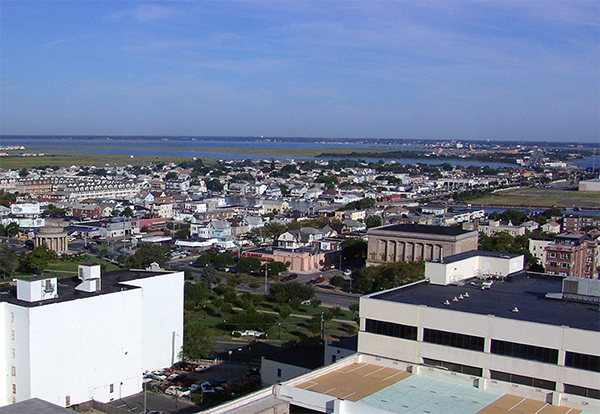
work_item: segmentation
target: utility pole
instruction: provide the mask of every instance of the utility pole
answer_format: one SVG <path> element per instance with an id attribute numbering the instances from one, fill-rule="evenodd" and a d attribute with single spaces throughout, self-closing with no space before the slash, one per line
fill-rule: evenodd
<path id="1" fill-rule="evenodd" d="M 269 262 L 265 261 L 265 272 L 264 289 L 266 294 L 267 292 L 267 281 L 268 269 L 267 265 L 268 263 Z"/>

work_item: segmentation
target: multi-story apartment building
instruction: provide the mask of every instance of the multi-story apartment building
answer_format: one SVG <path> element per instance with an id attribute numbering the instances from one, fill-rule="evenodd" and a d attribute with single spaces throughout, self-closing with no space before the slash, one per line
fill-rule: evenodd
<path id="1" fill-rule="evenodd" d="M 585 234 L 561 234 L 556 237 L 553 243 L 546 246 L 546 260 L 545 264 L 546 272 L 553 275 L 589 278 L 598 278 L 597 267 L 598 243 Z"/>
<path id="2" fill-rule="evenodd" d="M 600 218 L 584 217 L 563 217 L 563 232 L 570 232 L 581 231 L 584 227 L 589 226 L 600 226 Z"/>

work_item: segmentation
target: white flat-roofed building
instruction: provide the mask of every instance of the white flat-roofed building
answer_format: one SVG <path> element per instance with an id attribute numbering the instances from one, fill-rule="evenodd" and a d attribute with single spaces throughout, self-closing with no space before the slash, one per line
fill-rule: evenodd
<path id="1" fill-rule="evenodd" d="M 598 315 L 599 294 L 594 296 L 594 289 L 587 289 L 587 300 L 581 300 L 581 295 L 568 294 L 572 287 L 563 284 L 563 277 L 537 277 L 521 272 L 491 283 L 476 278 L 457 281 L 446 284 L 436 284 L 427 280 L 364 296 L 360 300 L 360 327 L 358 347 L 359 353 L 433 367 L 468 375 L 482 388 L 504 388 L 508 392 L 560 405 L 566 401 L 581 401 L 595 412 L 600 410 L 600 321 Z"/>
<path id="2" fill-rule="evenodd" d="M 103 402 L 128 396 L 142 391 L 143 371 L 167 367 L 177 360 L 183 337 L 183 272 L 167 272 L 156 268 L 150 271 L 117 271 L 100 275 L 100 265 L 84 264 L 79 267 L 79 281 L 42 276 L 18 280 L 17 294 L 0 295 L 0 406 L 36 397 L 64 407 L 94 399 Z"/>
<path id="3" fill-rule="evenodd" d="M 524 256 L 512 254 L 474 250 L 443 258 L 445 259 L 425 263 L 425 278 L 430 280 L 430 284 L 445 285 L 452 283 L 458 283 L 467 279 L 478 278 L 485 278 L 503 279 L 510 275 L 524 270 Z"/>

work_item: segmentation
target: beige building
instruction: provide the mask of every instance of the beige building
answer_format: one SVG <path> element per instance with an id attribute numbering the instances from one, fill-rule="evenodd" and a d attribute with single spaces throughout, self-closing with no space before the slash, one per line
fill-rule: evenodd
<path id="1" fill-rule="evenodd" d="M 57 226 L 47 226 L 45 227 L 41 227 L 39 231 L 35 236 L 35 240 L 34 243 L 35 247 L 46 244 L 48 248 L 56 253 L 56 254 L 61 255 L 67 252 L 68 248 L 67 233 L 63 227 Z"/>
<path id="2" fill-rule="evenodd" d="M 467 231 L 459 228 L 410 224 L 399 224 L 368 229 L 368 245 L 367 266 L 391 262 L 421 260 L 440 260 L 448 256 L 477 249 L 479 233 L 475 231 Z"/>

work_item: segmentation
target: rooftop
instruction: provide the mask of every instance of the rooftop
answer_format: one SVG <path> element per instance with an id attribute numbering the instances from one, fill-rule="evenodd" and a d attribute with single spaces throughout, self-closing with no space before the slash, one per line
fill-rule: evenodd
<path id="1" fill-rule="evenodd" d="M 600 331 L 600 310 L 597 305 L 547 298 L 548 293 L 561 294 L 563 277 L 537 276 L 523 273 L 508 278 L 504 281 L 495 281 L 490 289 L 482 289 L 480 281 L 473 279 L 464 280 L 464 286 L 450 285 L 445 286 L 429 284 L 425 281 L 393 289 L 377 294 L 372 294 L 370 298 L 457 311 L 483 315 L 491 315 L 504 318 L 559 326 L 563 326 L 593 331 Z M 452 299 L 468 292 L 469 296 L 455 302 Z M 450 301 L 450 305 L 444 305 L 445 300 Z M 516 306 L 519 312 L 512 312 Z"/>
<path id="2" fill-rule="evenodd" d="M 126 284 L 129 281 L 173 273 L 172 271 L 166 271 L 154 272 L 142 270 L 119 270 L 115 271 L 103 273 L 101 277 L 101 290 L 97 292 L 88 292 L 76 290 L 74 288 L 82 282 L 78 277 L 68 278 L 61 278 L 57 280 L 58 288 L 58 298 L 32 302 L 17 300 L 14 287 L 8 291 L 0 292 L 0 302 L 6 302 L 25 307 L 34 307 L 63 302 L 95 296 L 112 293 L 125 290 L 138 289 L 138 287 Z M 37 280 L 55 277 L 51 275 L 37 275 L 31 278 Z"/>
<path id="3" fill-rule="evenodd" d="M 442 263 L 451 263 L 463 260 L 469 258 L 479 256 L 500 258 L 504 258 L 508 259 L 517 257 L 522 255 L 499 252 L 488 251 L 478 250 L 469 251 L 449 256 L 443 258 Z"/>
<path id="4" fill-rule="evenodd" d="M 402 370 L 361 362 L 357 362 L 297 384 L 293 387 L 357 403 L 346 412 L 369 412 L 411 414 L 434 413 L 459 414 L 497 414 L 510 412 L 518 405 L 518 412 L 522 414 L 582 414 L 581 410 L 553 405 L 549 405 L 545 402 L 521 397 L 494 390 L 482 389 L 441 378 L 427 375 L 416 375 Z"/>
<path id="5" fill-rule="evenodd" d="M 379 231 L 386 231 L 401 232 L 414 233 L 429 234 L 451 236 L 456 236 L 464 234 L 473 232 L 454 227 L 433 226 L 429 225 L 411 224 L 400 224 L 396 225 L 392 225 L 383 227 L 379 227 L 372 230 Z M 373 231 L 369 231 L 370 234 Z"/>

